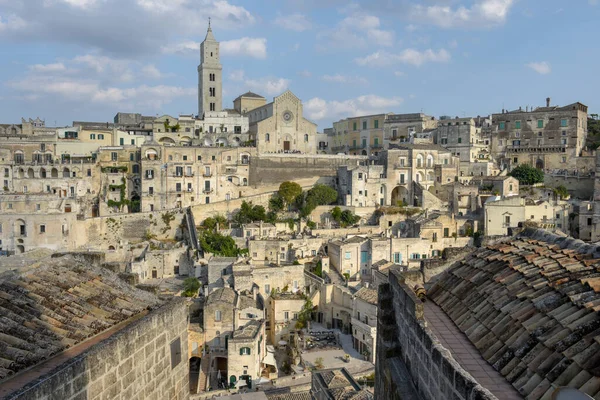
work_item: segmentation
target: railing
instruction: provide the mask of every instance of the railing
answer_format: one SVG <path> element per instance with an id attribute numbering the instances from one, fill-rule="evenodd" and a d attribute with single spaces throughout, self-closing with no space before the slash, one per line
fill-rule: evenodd
<path id="1" fill-rule="evenodd" d="M 203 175 L 203 177 L 210 177 L 212 176 L 212 172 L 204 172 Z"/>
<path id="2" fill-rule="evenodd" d="M 203 193 L 206 194 L 212 193 L 215 190 L 212 188 L 205 188 L 204 190 L 203 188 Z"/>

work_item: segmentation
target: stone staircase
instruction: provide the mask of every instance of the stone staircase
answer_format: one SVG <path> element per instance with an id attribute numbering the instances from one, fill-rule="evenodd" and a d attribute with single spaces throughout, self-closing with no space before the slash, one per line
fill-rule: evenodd
<path id="1" fill-rule="evenodd" d="M 212 358 L 208 355 L 205 355 L 201 360 L 201 364 L 198 381 L 198 393 L 205 392 L 207 387 L 207 379 L 209 371 L 210 363 L 210 358 Z"/>

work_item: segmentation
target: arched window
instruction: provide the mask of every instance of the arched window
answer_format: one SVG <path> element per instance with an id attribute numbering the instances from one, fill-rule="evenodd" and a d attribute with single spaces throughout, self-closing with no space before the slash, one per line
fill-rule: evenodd
<path id="1" fill-rule="evenodd" d="M 271 134 L 267 133 L 265 135 L 265 141 L 268 142 L 270 141 L 270 135 Z"/>
<path id="2" fill-rule="evenodd" d="M 304 141 L 307 142 L 308 142 L 308 134 L 305 134 L 304 137 Z"/>
<path id="3" fill-rule="evenodd" d="M 104 134 L 98 134 L 98 140 L 104 140 Z"/>
<path id="4" fill-rule="evenodd" d="M 433 157 L 432 155 L 428 155 L 427 158 L 427 166 L 428 168 L 432 168 L 433 166 Z"/>
<path id="5" fill-rule="evenodd" d="M 249 347 L 243 347 L 241 348 L 240 349 L 240 355 L 250 355 L 251 353 L 251 351 Z"/>
<path id="6" fill-rule="evenodd" d="M 419 168 L 423 167 L 423 156 L 420 154 L 418 154 L 417 157 L 417 167 Z"/>
<path id="7" fill-rule="evenodd" d="M 243 178 L 243 186 L 247 186 L 248 184 L 247 178 Z"/>

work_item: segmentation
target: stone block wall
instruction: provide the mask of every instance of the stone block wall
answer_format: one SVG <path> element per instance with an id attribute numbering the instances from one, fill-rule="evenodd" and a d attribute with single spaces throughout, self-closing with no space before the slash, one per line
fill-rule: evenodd
<path id="1" fill-rule="evenodd" d="M 73 400 L 132 400 L 187 399 L 189 395 L 188 338 L 187 328 L 188 324 L 187 302 L 183 299 L 176 299 L 162 306 L 103 341 L 91 347 L 86 351 L 61 365 L 54 370 L 27 385 L 6 398 L 12 400 L 46 400 L 50 399 Z"/>
<path id="2" fill-rule="evenodd" d="M 424 318 L 423 304 L 405 282 L 401 273 L 391 270 L 388 284 L 381 285 L 379 289 L 378 310 L 378 326 L 375 397 L 384 399 L 395 398 L 403 399 L 420 398 L 425 399 L 486 400 L 497 399 L 489 391 L 482 386 L 456 362 L 448 350 L 443 347 L 428 327 Z M 390 397 L 390 393 L 397 393 L 396 397 Z"/>

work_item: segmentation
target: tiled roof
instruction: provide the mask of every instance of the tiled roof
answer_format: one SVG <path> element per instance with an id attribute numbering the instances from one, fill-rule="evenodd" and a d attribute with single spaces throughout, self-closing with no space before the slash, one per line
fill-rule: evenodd
<path id="1" fill-rule="evenodd" d="M 269 400 L 312 400 L 312 395 L 311 397 L 310 391 L 292 392 L 280 393 L 280 391 L 270 391 L 265 393 Z"/>
<path id="2" fill-rule="evenodd" d="M 362 288 L 356 292 L 355 296 L 360 299 L 371 304 L 372 304 L 376 305 L 377 303 L 378 294 L 377 290 L 369 288 L 364 287 Z"/>
<path id="3" fill-rule="evenodd" d="M 368 400 L 373 399 L 373 394 L 364 389 L 359 391 L 357 391 L 350 386 L 349 387 L 329 389 L 329 393 L 333 399 L 338 400 Z"/>
<path id="4" fill-rule="evenodd" d="M 106 269 L 96 267 L 70 257 L 63 257 L 50 260 L 43 266 L 21 273 L 6 273 L 0 276 L 0 380 L 17 372 L 36 364 L 149 308 L 157 306 L 161 303 L 157 297 L 147 292 L 137 289 L 121 280 L 116 274 Z"/>
<path id="5" fill-rule="evenodd" d="M 326 384 L 328 388 L 332 389 L 333 388 L 338 388 L 350 386 L 351 388 L 351 384 L 348 380 L 340 370 L 328 370 L 326 371 L 320 372 L 320 374 Z"/>
<path id="6" fill-rule="evenodd" d="M 600 262 L 595 248 L 569 238 L 549 237 L 543 238 L 537 233 L 529 237 L 524 236 L 482 248 L 455 264 L 435 282 L 428 294 L 467 336 L 486 360 L 508 380 L 521 394 L 529 399 L 547 398 L 557 386 L 570 386 L 594 396 L 600 396 Z"/>
<path id="7" fill-rule="evenodd" d="M 236 294 L 234 290 L 228 287 L 219 288 L 209 294 L 206 300 L 206 305 L 211 304 L 219 302 L 229 303 L 234 305 L 236 298 Z"/>
<path id="8" fill-rule="evenodd" d="M 238 98 L 242 97 L 259 98 L 263 98 L 264 100 L 264 97 L 253 92 L 249 91 L 239 96 L 238 97 Z"/>

